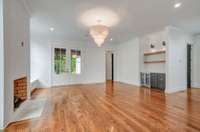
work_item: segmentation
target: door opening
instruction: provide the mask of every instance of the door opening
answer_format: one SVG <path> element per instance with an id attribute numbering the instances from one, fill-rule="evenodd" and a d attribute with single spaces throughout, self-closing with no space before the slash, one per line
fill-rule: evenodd
<path id="1" fill-rule="evenodd" d="M 111 57 L 112 61 L 112 81 L 114 81 L 114 54 L 112 52 L 112 59 Z"/>
<path id="2" fill-rule="evenodd" d="M 114 81 L 114 55 L 111 51 L 107 51 L 106 54 L 106 81 Z"/>
<path id="3" fill-rule="evenodd" d="M 192 78 L 191 78 L 192 64 L 192 57 L 191 59 L 192 55 L 192 45 L 188 44 L 187 47 L 187 87 L 190 88 L 191 88 L 191 84 Z"/>

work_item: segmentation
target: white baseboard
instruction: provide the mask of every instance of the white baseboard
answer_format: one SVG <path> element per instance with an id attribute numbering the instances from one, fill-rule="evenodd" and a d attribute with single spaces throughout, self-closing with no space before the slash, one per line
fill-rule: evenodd
<path id="1" fill-rule="evenodd" d="M 136 83 L 124 81 L 116 80 L 116 82 L 123 83 L 130 85 L 136 86 L 138 87 L 142 86 L 138 83 Z"/>
<path id="2" fill-rule="evenodd" d="M 68 83 L 64 84 L 66 83 L 60 84 L 55 84 L 49 87 L 54 87 L 65 86 L 76 85 L 89 84 L 93 84 L 104 83 L 107 81 L 103 80 L 98 80 L 100 81 L 87 81 L 81 82 L 83 81 L 76 82 L 72 82 Z"/>
<path id="3" fill-rule="evenodd" d="M 199 83 L 195 83 L 191 86 L 194 88 L 200 88 L 200 84 Z"/>
<path id="4" fill-rule="evenodd" d="M 175 87 L 177 88 L 169 89 L 166 88 L 165 93 L 170 94 L 179 92 L 187 90 L 187 88 L 183 87 Z"/>
<path id="5" fill-rule="evenodd" d="M 96 81 L 92 82 L 88 81 L 88 82 L 74 83 L 67 84 L 61 85 L 53 85 L 50 87 L 48 88 L 55 87 L 59 87 L 66 86 L 70 86 L 73 85 L 71 86 L 76 85 L 85 85 L 89 84 L 87 85 L 92 84 L 102 84 L 106 82 L 107 81 Z M 133 83 L 122 81 L 114 80 L 114 82 L 124 83 L 127 84 L 135 86 L 140 87 L 141 85 L 137 83 Z"/>
<path id="6" fill-rule="evenodd" d="M 92 82 L 88 81 L 89 82 L 84 82 L 80 84 L 96 84 L 101 83 L 105 83 L 107 81 L 96 81 Z"/>

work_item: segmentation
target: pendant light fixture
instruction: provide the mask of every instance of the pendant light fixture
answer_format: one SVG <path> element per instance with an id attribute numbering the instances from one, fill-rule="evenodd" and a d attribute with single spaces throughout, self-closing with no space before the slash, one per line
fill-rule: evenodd
<path id="1" fill-rule="evenodd" d="M 102 45 L 105 41 L 105 40 L 107 37 L 109 33 L 108 27 L 107 27 L 103 25 L 95 25 L 97 26 L 92 26 L 90 29 L 90 34 L 94 40 L 94 42 L 98 45 L 96 46 L 101 47 Z"/>
<path id="2" fill-rule="evenodd" d="M 92 38 L 99 48 L 100 47 L 104 44 L 104 43 L 106 39 L 110 33 L 110 29 L 118 24 L 120 20 L 118 15 L 114 11 L 109 8 L 105 7 L 97 7 L 84 11 L 86 12 L 83 12 L 80 18 L 81 23 L 82 23 L 89 28 L 89 33 Z M 111 39 L 110 41 L 112 41 Z"/>
<path id="3" fill-rule="evenodd" d="M 90 34 L 94 40 L 94 42 L 98 45 L 96 46 L 101 47 L 102 45 L 105 41 L 105 40 L 107 37 L 109 33 L 109 30 L 107 26 L 101 24 L 101 20 L 98 20 L 98 24 L 91 27 L 90 30 Z"/>

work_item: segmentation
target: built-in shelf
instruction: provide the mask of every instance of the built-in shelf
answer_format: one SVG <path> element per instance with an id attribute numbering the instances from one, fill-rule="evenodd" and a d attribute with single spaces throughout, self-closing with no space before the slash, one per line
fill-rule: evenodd
<path id="1" fill-rule="evenodd" d="M 167 61 L 163 60 L 158 60 L 160 61 L 144 61 L 145 64 L 152 64 L 161 63 L 165 63 Z"/>
<path id="2" fill-rule="evenodd" d="M 167 52 L 164 50 L 159 50 L 161 51 L 148 52 L 144 53 L 144 56 L 154 55 L 159 54 L 163 54 Z"/>

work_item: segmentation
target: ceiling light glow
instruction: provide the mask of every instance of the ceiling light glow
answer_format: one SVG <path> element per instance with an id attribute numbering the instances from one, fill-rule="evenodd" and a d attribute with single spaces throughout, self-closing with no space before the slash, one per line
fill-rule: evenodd
<path id="1" fill-rule="evenodd" d="M 183 4 L 181 3 L 175 3 L 174 6 L 174 8 L 178 8 Z"/>
<path id="2" fill-rule="evenodd" d="M 114 26 L 118 24 L 119 22 L 119 16 L 113 11 L 107 8 L 94 8 L 89 10 L 88 10 L 81 15 L 80 20 L 82 23 L 90 28 L 89 30 L 90 34 L 94 41 L 97 45 L 99 47 L 101 47 L 103 43 L 104 43 L 106 39 L 109 34 L 109 28 Z M 112 41 L 112 37 L 110 40 Z"/>
<path id="3" fill-rule="evenodd" d="M 101 25 L 106 25 L 104 26 L 111 27 L 117 25 L 119 22 L 119 17 L 115 12 L 110 9 L 106 8 L 94 8 L 89 10 L 88 10 L 83 13 L 80 18 L 80 21 L 85 25 L 89 27 L 94 26 L 99 24 L 99 20 L 101 20 Z"/>
<path id="4" fill-rule="evenodd" d="M 52 33 L 55 29 L 52 27 L 48 29 L 51 31 Z"/>

